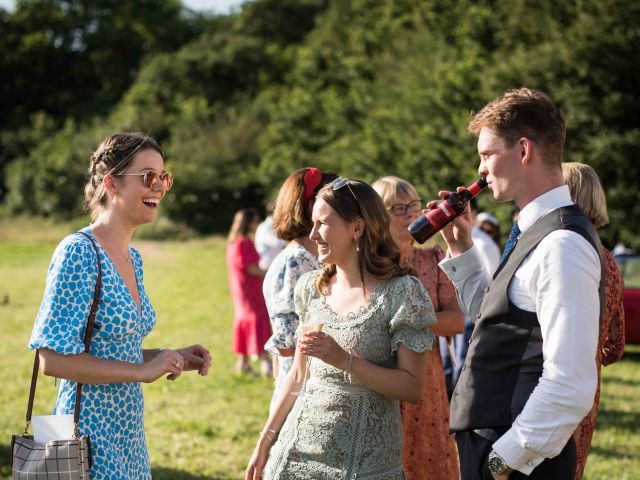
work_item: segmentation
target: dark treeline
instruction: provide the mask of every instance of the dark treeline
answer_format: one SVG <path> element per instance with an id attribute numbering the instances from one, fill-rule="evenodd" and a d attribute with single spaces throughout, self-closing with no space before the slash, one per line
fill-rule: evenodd
<path id="1" fill-rule="evenodd" d="M 159 139 L 177 179 L 163 210 L 173 221 L 203 232 L 226 231 L 233 211 L 241 205 L 255 205 L 272 196 L 283 178 L 293 169 L 311 165 L 370 181 L 383 174 L 398 174 L 416 183 L 425 199 L 432 198 L 440 188 L 470 183 L 478 166 L 474 138 L 465 131 L 469 113 L 509 88 L 525 86 L 546 90 L 564 111 L 568 126 L 565 160 L 586 162 L 597 169 L 606 189 L 611 223 L 601 231 L 608 246 L 619 241 L 640 248 L 640 164 L 635 158 L 640 147 L 640 3 L 633 0 L 530 1 L 374 0 L 259 0 L 245 4 L 237 15 L 205 16 L 183 9 L 177 0 L 21 0 L 13 13 L 0 11 L 0 194 L 6 212 L 68 217 L 80 213 L 82 188 L 90 152 L 107 133 L 131 129 L 145 132 Z M 487 194 L 480 202 L 507 223 L 508 208 L 495 206 Z"/>

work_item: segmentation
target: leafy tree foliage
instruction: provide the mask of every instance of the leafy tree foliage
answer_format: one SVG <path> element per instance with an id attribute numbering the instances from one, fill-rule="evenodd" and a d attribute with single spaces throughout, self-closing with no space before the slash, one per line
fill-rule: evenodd
<path id="1" fill-rule="evenodd" d="M 178 0 L 115 1 L 111 0 L 23 0 L 17 2 L 15 11 L 10 14 L 0 8 L 0 104 L 0 201 L 4 195 L 4 169 L 8 163 L 37 145 L 25 140 L 38 135 L 39 125 L 34 125 L 34 118 L 46 118 L 53 121 L 56 128 L 62 128 L 66 118 L 73 118 L 83 125 L 95 116 L 106 113 L 117 103 L 136 77 L 143 57 L 150 52 L 172 51 L 197 36 L 203 28 L 203 20 L 198 16 L 183 10 Z M 33 135 L 25 132 L 35 127 Z"/>
<path id="2" fill-rule="evenodd" d="M 109 107 L 119 100 L 136 76 L 140 62 L 146 53 L 156 51 L 173 51 L 199 33 L 197 25 L 186 17 L 178 0 L 146 0 L 132 1 L 94 0 L 90 2 L 79 0 L 23 0 L 18 2 L 12 15 L 2 11 L 0 18 L 2 33 L 0 37 L 0 73 L 3 79 L 0 95 L 0 116 L 3 128 L 19 121 L 21 117 L 41 110 L 55 116 L 63 116 L 84 111 L 95 111 L 95 107 Z"/>
<path id="3" fill-rule="evenodd" d="M 13 33 L 0 39 L 0 51 L 15 50 L 0 66 L 33 63 L 52 75 L 52 84 L 37 89 L 20 75 L 16 77 L 39 93 L 10 108 L 0 104 L 21 127 L 7 130 L 3 112 L 0 141 L 11 148 L 0 152 L 0 162 L 10 163 L 8 204 L 13 211 L 53 214 L 75 213 L 88 153 L 107 132 L 134 128 L 159 138 L 178 177 L 165 212 L 201 231 L 225 231 L 234 209 L 274 195 L 285 176 L 295 168 L 311 165 L 371 181 L 385 174 L 397 174 L 414 182 L 426 201 L 440 189 L 470 183 L 476 176 L 475 140 L 466 130 L 469 114 L 508 89 L 523 86 L 545 90 L 560 105 L 568 124 L 566 160 L 590 163 L 599 172 L 607 193 L 611 225 L 601 231 L 607 244 L 621 241 L 640 248 L 640 202 L 636 201 L 640 169 L 630 156 L 639 146 L 640 4 L 630 0 L 535 1 L 409 0 L 260 0 L 247 3 L 237 15 L 194 20 L 178 9 L 187 27 L 180 35 L 163 29 L 163 13 L 154 25 L 136 13 L 121 33 L 100 29 L 105 39 L 81 50 L 74 49 L 74 25 L 93 25 L 91 17 L 110 27 L 120 21 L 129 2 L 97 2 L 104 10 L 64 15 L 64 5 L 85 5 L 81 2 L 53 2 L 23 1 L 15 14 L 0 13 L 0 27 Z M 41 17 L 31 13 L 33 27 L 14 33 L 18 12 L 35 11 L 40 4 Z M 510 223 L 508 207 L 498 206 L 485 194 L 480 204 Z M 106 60 L 124 51 L 122 41 L 135 51 L 123 65 L 108 65 Z M 101 64 L 105 74 L 122 67 L 121 84 L 97 74 L 92 62 Z M 88 119 L 73 113 L 101 103 L 108 108 L 92 110 L 104 116 Z M 88 77 L 98 82 L 83 90 L 75 80 Z M 63 43 L 53 42 L 45 32 L 57 32 Z M 91 28 L 83 29 L 79 38 L 94 38 Z M 166 10 L 179 8 L 172 2 L 161 2 Z M 85 69 L 93 74 L 75 78 Z"/>

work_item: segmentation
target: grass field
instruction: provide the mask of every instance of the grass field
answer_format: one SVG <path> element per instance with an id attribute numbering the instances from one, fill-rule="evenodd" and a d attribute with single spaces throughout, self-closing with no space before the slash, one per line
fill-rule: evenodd
<path id="1" fill-rule="evenodd" d="M 240 479 L 266 415 L 272 386 L 270 380 L 242 378 L 233 374 L 235 358 L 230 352 L 231 314 L 224 257 L 225 241 L 219 237 L 183 242 L 134 242 L 145 259 L 145 287 L 159 317 L 158 325 L 145 342 L 145 348 L 184 346 L 199 341 L 212 351 L 214 365 L 207 379 L 189 373 L 174 383 L 162 380 L 144 387 L 146 407 L 146 430 L 154 477 L 161 480 Z M 17 220 L 12 222 L 0 222 L 0 314 L 2 329 L 0 348 L 0 397 L 3 407 L 0 411 L 0 478 L 9 478 L 9 446 L 11 434 L 21 432 L 33 355 L 25 348 L 42 295 L 48 262 L 57 242 L 72 227 L 50 223 L 34 224 Z M 601 410 L 586 473 L 586 479 L 640 479 L 640 412 L 638 406 L 640 395 L 640 347 L 630 347 L 620 362 L 604 369 Z M 41 376 L 35 410 L 37 414 L 50 413 L 56 391 L 51 378 Z"/>

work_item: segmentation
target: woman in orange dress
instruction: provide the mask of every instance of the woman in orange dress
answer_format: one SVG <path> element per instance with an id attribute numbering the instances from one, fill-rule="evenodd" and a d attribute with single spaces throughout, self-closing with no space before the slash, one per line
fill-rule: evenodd
<path id="1" fill-rule="evenodd" d="M 598 386 L 595 397 L 593 407 L 574 432 L 577 459 L 576 480 L 582 479 L 599 408 L 600 386 L 600 375 L 601 365 L 609 365 L 619 360 L 624 352 L 624 324 L 623 293 L 624 285 L 622 277 L 613 255 L 609 250 L 603 248 L 603 254 L 605 266 L 605 310 L 603 320 L 600 326 L 599 343 L 596 358 L 598 373 Z M 572 199 L 583 211 L 594 227 L 598 228 L 608 223 L 605 194 L 598 176 L 592 168 L 585 164 L 574 162 L 567 162 L 562 164 L 564 181 L 569 187 Z"/>
<path id="2" fill-rule="evenodd" d="M 421 401 L 417 404 L 401 402 L 403 426 L 403 462 L 407 480 L 458 480 L 460 475 L 454 438 L 449 434 L 449 406 L 442 363 L 438 342 L 428 353 L 427 375 Z M 454 287 L 438 265 L 445 255 L 439 247 L 425 248 L 416 248 L 407 228 L 410 223 L 417 218 L 421 210 L 421 201 L 415 188 L 405 180 L 392 176 L 385 176 L 372 185 L 382 199 L 391 219 L 391 233 L 401 252 L 401 259 L 404 264 L 412 266 L 428 293 L 436 313 L 437 323 L 430 328 L 434 335 L 449 336 L 462 332 L 464 327 L 464 316 L 458 304 Z"/>

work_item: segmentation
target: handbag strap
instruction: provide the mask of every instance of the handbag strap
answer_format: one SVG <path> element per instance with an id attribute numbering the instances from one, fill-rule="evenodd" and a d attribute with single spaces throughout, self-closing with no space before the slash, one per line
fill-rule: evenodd
<path id="1" fill-rule="evenodd" d="M 102 280 L 102 276 L 101 263 L 98 249 L 96 244 L 92 237 L 86 233 L 81 231 L 76 233 L 82 234 L 90 240 L 97 257 L 97 265 L 98 273 L 90 312 L 87 321 L 87 325 L 84 337 L 85 353 L 89 352 L 95 320 Z M 28 405 L 26 415 L 26 422 L 24 435 L 28 435 L 29 428 L 31 424 L 32 413 L 39 368 L 39 350 L 36 350 L 30 388 Z M 77 388 L 74 415 L 74 438 L 78 438 L 78 426 L 81 402 L 81 398 L 83 383 L 77 383 Z"/>

